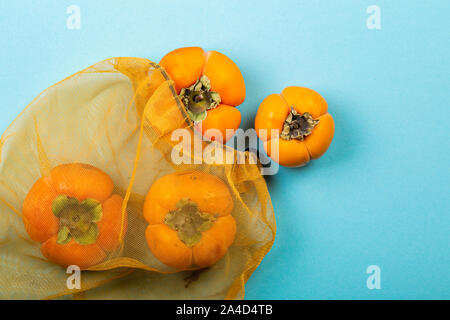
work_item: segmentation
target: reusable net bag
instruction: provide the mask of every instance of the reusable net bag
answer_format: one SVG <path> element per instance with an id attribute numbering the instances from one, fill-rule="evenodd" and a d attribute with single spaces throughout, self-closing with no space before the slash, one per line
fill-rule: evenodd
<path id="1" fill-rule="evenodd" d="M 0 141 L 0 299 L 83 298 L 92 299 L 232 299 L 244 297 L 245 283 L 270 249 L 275 237 L 275 217 L 266 185 L 257 164 L 225 164 L 194 161 L 186 164 L 175 164 L 170 157 L 176 145 L 169 137 L 176 128 L 185 128 L 194 134 L 193 127 L 168 75 L 160 66 L 148 60 L 139 58 L 113 58 L 98 63 L 50 87 L 33 100 L 3 134 Z M 53 168 L 68 163 L 88 164 L 100 169 L 110 176 L 114 184 L 113 193 L 122 196 L 120 231 L 120 245 L 101 262 L 81 271 L 81 288 L 68 289 L 66 268 L 48 261 L 41 252 L 40 243 L 32 240 L 26 231 L 22 217 L 22 207 L 27 194 L 39 178 L 48 176 Z M 149 223 L 143 218 L 143 205 L 146 193 L 158 178 L 174 172 L 186 172 L 192 170 L 209 173 L 222 179 L 231 191 L 234 207 L 231 214 L 236 221 L 236 237 L 225 256 L 213 266 L 199 271 L 175 269 L 160 262 L 149 249 L 145 237 L 145 230 Z M 248 159 L 249 155 L 222 145 L 224 153 Z M 184 155 L 194 159 L 194 153 L 183 151 Z"/>

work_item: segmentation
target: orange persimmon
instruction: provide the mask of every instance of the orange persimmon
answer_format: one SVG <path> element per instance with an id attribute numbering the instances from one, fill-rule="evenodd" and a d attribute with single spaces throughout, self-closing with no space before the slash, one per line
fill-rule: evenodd
<path id="1" fill-rule="evenodd" d="M 289 167 L 293 167 L 305 165 L 312 159 L 316 159 L 320 157 L 325 153 L 332 141 L 334 134 L 334 121 L 331 115 L 327 111 L 328 108 L 326 100 L 318 93 L 314 90 L 302 87 L 291 86 L 284 89 L 281 94 L 270 94 L 259 106 L 255 120 L 255 128 L 259 138 L 263 140 L 266 153 L 274 160 L 281 165 Z"/>
<path id="2" fill-rule="evenodd" d="M 204 136 L 212 140 L 226 142 L 240 125 L 241 119 L 241 114 L 236 108 L 244 101 L 246 93 L 244 79 L 237 65 L 228 57 L 216 51 L 205 52 L 201 47 L 187 47 L 174 50 L 163 57 L 160 63 L 174 81 L 176 89 L 191 119 Z M 222 135 L 205 132 L 209 129 L 217 129 Z"/>
<path id="3" fill-rule="evenodd" d="M 116 249 L 120 243 L 119 235 L 122 229 L 125 234 L 127 220 L 126 214 L 122 226 L 122 197 L 113 193 L 114 183 L 107 174 L 91 165 L 78 163 L 60 165 L 52 169 L 49 175 L 38 179 L 31 188 L 25 199 L 22 209 L 22 216 L 26 231 L 32 240 L 41 243 L 41 252 L 48 260 L 63 266 L 78 265 L 82 270 L 104 261 L 108 253 Z"/>
<path id="4" fill-rule="evenodd" d="M 219 178 L 210 174 L 196 171 L 169 174 L 155 181 L 148 192 L 144 204 L 144 217 L 149 224 L 146 230 L 146 238 L 148 245 L 154 256 L 166 265 L 181 269 L 201 268 L 209 266 L 215 263 L 223 257 L 234 240 L 236 231 L 236 223 L 231 213 L 234 205 L 231 194 L 226 184 Z"/>

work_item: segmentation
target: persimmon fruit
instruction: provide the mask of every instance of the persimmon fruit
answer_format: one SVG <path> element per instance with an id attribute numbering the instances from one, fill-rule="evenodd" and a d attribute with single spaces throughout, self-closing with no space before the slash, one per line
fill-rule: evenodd
<path id="1" fill-rule="evenodd" d="M 144 217 L 149 224 L 146 230 L 146 240 L 153 255 L 166 265 L 179 269 L 191 269 L 208 267 L 214 264 L 223 257 L 234 240 L 236 232 L 236 223 L 231 213 L 233 209 L 233 200 L 227 185 L 220 179 L 213 175 L 196 171 L 169 174 L 155 181 L 148 192 L 144 204 Z"/>
<path id="2" fill-rule="evenodd" d="M 241 114 L 237 107 L 245 100 L 246 90 L 243 77 L 237 65 L 228 57 L 217 51 L 206 51 L 198 47 L 188 47 L 177 49 L 165 55 L 159 63 L 167 72 L 174 81 L 176 90 L 187 111 L 190 118 L 196 125 L 205 137 L 220 142 L 226 142 L 240 125 L 241 119 Z M 220 131 L 221 135 L 207 133 L 209 129 L 215 129 Z"/>
<path id="3" fill-rule="evenodd" d="M 49 260 L 62 266 L 77 265 L 83 270 L 104 261 L 109 253 L 119 247 L 121 230 L 125 233 L 127 224 L 126 214 L 122 217 L 122 197 L 113 193 L 114 184 L 110 177 L 99 169 L 87 164 L 77 163 L 59 165 L 52 169 L 49 175 L 38 179 L 27 194 L 22 207 L 22 216 L 26 231 L 32 240 L 41 243 L 41 252 Z"/>
<path id="4" fill-rule="evenodd" d="M 312 89 L 301 87 L 292 86 L 284 89 L 281 94 L 272 94 L 265 98 L 259 106 L 255 120 L 255 128 L 259 138 L 263 140 L 265 150 L 269 157 L 283 166 L 292 167 L 302 166 L 308 163 L 312 159 L 316 159 L 322 156 L 331 144 L 334 134 L 334 121 L 332 117 L 328 112 L 328 106 L 326 100 L 318 93 Z"/>

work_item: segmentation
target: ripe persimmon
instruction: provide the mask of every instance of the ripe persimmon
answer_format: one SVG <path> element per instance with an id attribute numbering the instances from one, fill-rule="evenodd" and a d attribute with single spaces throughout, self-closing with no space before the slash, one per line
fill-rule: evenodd
<path id="1" fill-rule="evenodd" d="M 144 217 L 149 224 L 146 230 L 146 238 L 148 245 L 154 256 L 167 265 L 180 269 L 202 268 L 214 264 L 223 257 L 234 240 L 236 231 L 236 223 L 231 213 L 234 205 L 232 197 L 227 185 L 220 179 L 213 175 L 196 171 L 171 173 L 154 182 L 147 195 L 144 204 Z"/>
<path id="2" fill-rule="evenodd" d="M 107 174 L 91 165 L 78 163 L 60 165 L 52 169 L 49 175 L 38 179 L 28 193 L 23 204 L 22 217 L 27 232 L 32 240 L 41 243 L 41 252 L 48 260 L 63 266 L 78 265 L 82 270 L 104 261 L 108 253 L 116 249 L 120 243 L 119 235 L 122 229 L 125 234 L 127 221 L 126 214 L 122 226 L 122 197 L 113 193 L 114 183 Z"/>
<path id="3" fill-rule="evenodd" d="M 246 93 L 244 79 L 237 65 L 228 57 L 216 51 L 205 52 L 201 47 L 187 47 L 174 50 L 163 57 L 160 63 L 174 81 L 177 92 L 187 111 L 191 120 L 197 124 L 201 123 L 201 131 L 204 136 L 212 140 L 226 142 L 240 125 L 241 115 L 237 107 L 244 101 Z M 209 129 L 215 129 L 220 131 L 221 137 L 205 132 Z M 228 134 L 226 129 L 230 130 Z"/>
<path id="4" fill-rule="evenodd" d="M 309 88 L 291 86 L 284 89 L 281 94 L 270 94 L 259 106 L 255 120 L 255 128 L 259 138 L 263 140 L 266 153 L 274 160 L 281 165 L 289 167 L 303 166 L 312 159 L 316 159 L 322 156 L 326 151 L 330 145 L 334 135 L 334 121 L 331 115 L 327 112 L 328 108 L 326 100 L 320 94 Z M 273 154 L 271 150 L 278 150 L 278 153 Z M 264 129 L 267 134 L 262 134 Z M 273 136 L 272 130 L 276 132 Z"/>

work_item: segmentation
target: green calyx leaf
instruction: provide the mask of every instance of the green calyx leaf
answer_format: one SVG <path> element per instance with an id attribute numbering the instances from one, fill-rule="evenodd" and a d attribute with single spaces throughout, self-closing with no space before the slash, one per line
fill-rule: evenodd
<path id="1" fill-rule="evenodd" d="M 103 213 L 103 208 L 100 202 L 92 198 L 88 198 L 80 202 L 75 198 L 64 195 L 57 196 L 52 204 L 52 210 L 54 215 L 59 218 L 59 228 L 57 242 L 60 244 L 67 244 L 73 238 L 77 243 L 86 245 L 95 243 L 98 236 L 98 227 L 96 223 L 102 219 Z"/>
<path id="2" fill-rule="evenodd" d="M 198 231 L 202 231 L 201 232 L 205 231 L 209 229 L 213 226 L 214 222 L 208 219 L 209 220 L 205 220 L 198 228 Z"/>
<path id="3" fill-rule="evenodd" d="M 59 231 L 57 237 L 57 241 L 55 241 L 59 244 L 65 244 L 69 243 L 71 239 L 70 230 L 67 226 L 63 226 Z"/>
<path id="4" fill-rule="evenodd" d="M 183 230 L 178 231 L 178 233 L 179 238 L 189 247 L 191 247 L 193 246 L 201 240 L 202 236 L 203 235 L 199 232 L 194 233 L 192 234 Z"/>
<path id="5" fill-rule="evenodd" d="M 211 98 L 211 99 L 213 102 L 212 106 L 207 110 L 212 109 L 218 106 L 221 102 L 221 98 L 219 94 L 220 93 L 215 92 L 210 92 Z"/>
<path id="6" fill-rule="evenodd" d="M 187 198 L 182 198 L 177 204 L 177 209 L 168 213 L 165 218 L 165 222 L 169 227 L 178 232 L 178 238 L 190 247 L 198 243 L 202 237 L 202 233 L 212 227 L 216 219 L 213 215 L 206 213 L 200 211 L 196 203 Z"/>
<path id="7" fill-rule="evenodd" d="M 97 239 L 99 233 L 97 224 L 93 223 L 91 223 L 87 231 L 78 235 L 74 236 L 74 240 L 78 243 L 83 245 L 87 245 L 95 243 Z"/>
<path id="8" fill-rule="evenodd" d="M 76 205 L 78 202 L 78 200 L 74 198 L 69 197 L 65 195 L 61 195 L 56 197 L 52 204 L 52 210 L 53 214 L 57 217 L 60 217 L 62 213 L 65 208 L 72 205 Z"/>
<path id="9" fill-rule="evenodd" d="M 203 111 L 203 112 L 197 114 L 192 112 L 193 111 L 187 110 L 187 112 L 189 116 L 192 121 L 197 122 L 201 121 L 205 119 L 207 115 L 207 111 Z"/>
<path id="10" fill-rule="evenodd" d="M 92 220 L 93 222 L 97 222 L 101 220 L 103 211 L 101 203 L 94 199 L 90 198 L 86 199 L 81 203 L 81 206 L 83 206 L 89 210 L 91 210 L 90 211 L 92 215 Z"/>

